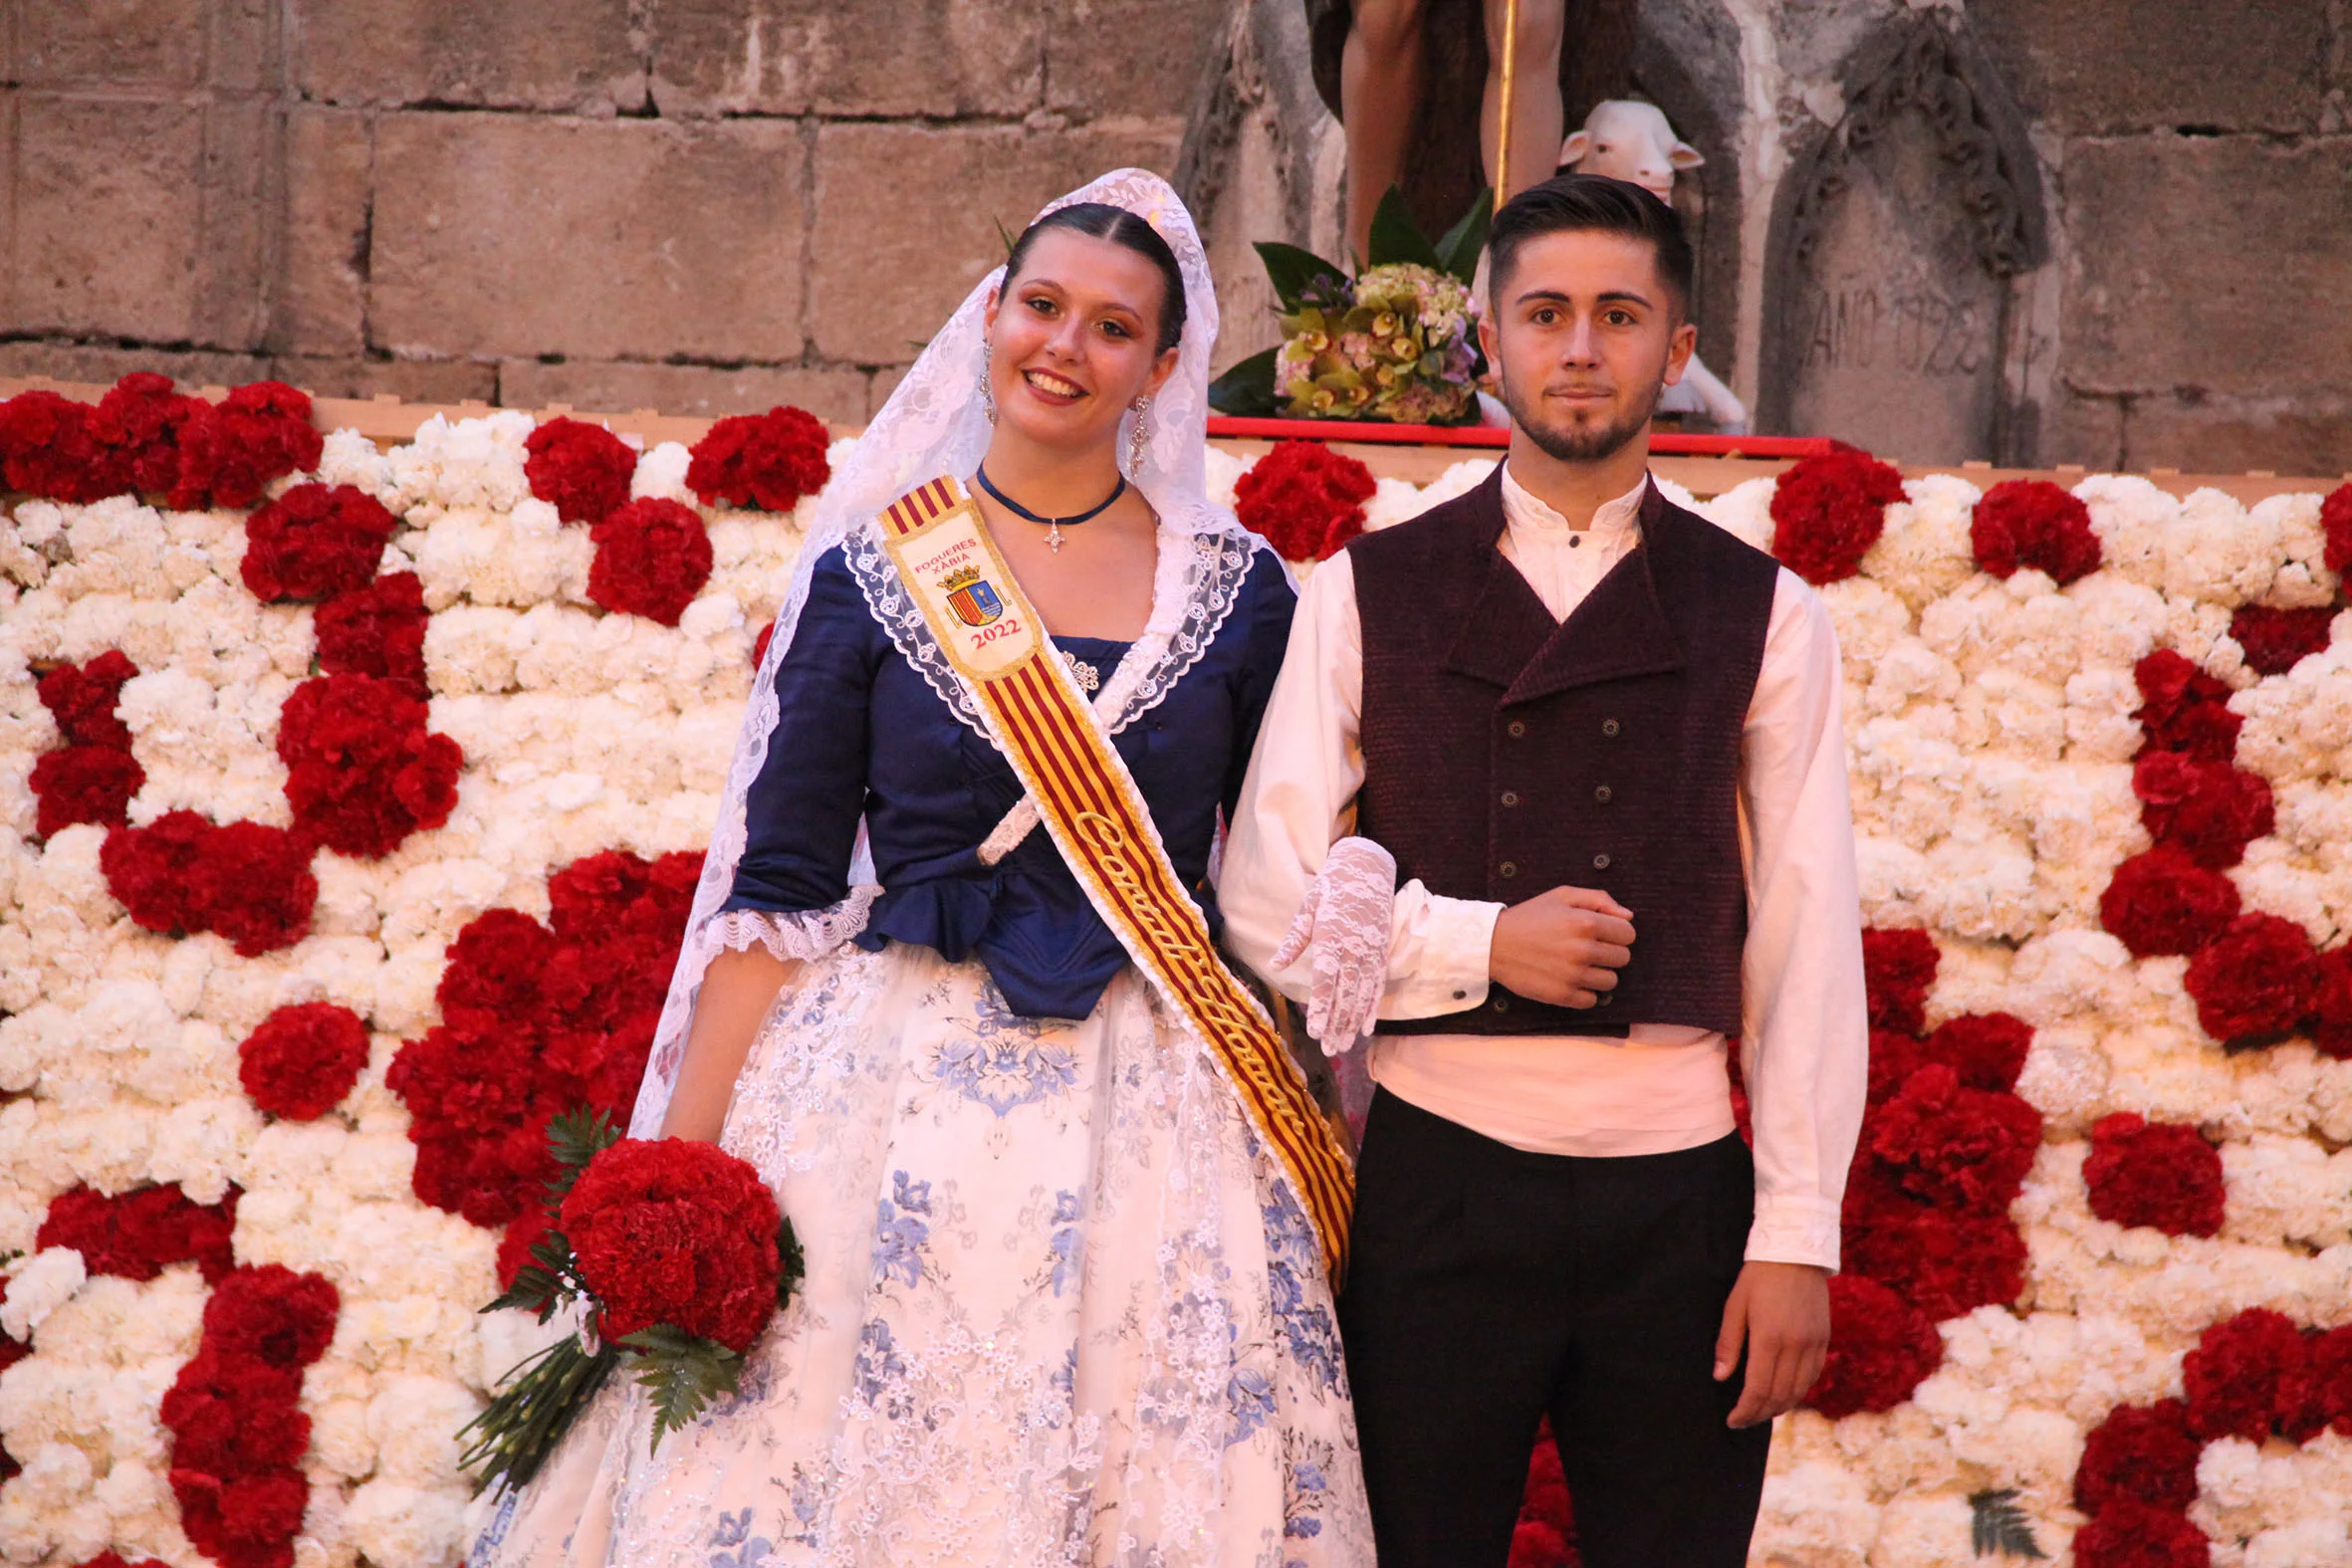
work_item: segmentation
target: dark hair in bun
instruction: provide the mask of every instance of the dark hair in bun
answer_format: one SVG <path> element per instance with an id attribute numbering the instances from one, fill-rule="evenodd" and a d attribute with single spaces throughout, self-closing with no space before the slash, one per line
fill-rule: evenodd
<path id="1" fill-rule="evenodd" d="M 1060 207 L 1034 222 L 1019 236 L 1008 256 L 1005 279 L 1008 289 L 1020 276 L 1031 247 L 1039 236 L 1052 230 L 1064 230 L 1117 243 L 1153 262 L 1163 278 L 1163 300 L 1159 316 L 1156 351 L 1162 352 L 1179 344 L 1186 319 L 1186 299 L 1181 270 L 1166 240 L 1144 219 L 1130 210 L 1103 203 L 1085 202 Z"/>

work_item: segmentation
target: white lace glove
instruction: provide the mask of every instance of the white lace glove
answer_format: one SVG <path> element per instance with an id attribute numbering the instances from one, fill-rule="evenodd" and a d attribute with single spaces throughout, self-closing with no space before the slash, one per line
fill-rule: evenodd
<path id="1" fill-rule="evenodd" d="M 1394 856 L 1372 840 L 1350 836 L 1332 844 L 1271 966 L 1284 969 L 1311 950 L 1312 976 L 1305 1026 L 1327 1055 L 1338 1056 L 1372 1030 L 1386 979 L 1396 874 Z"/>

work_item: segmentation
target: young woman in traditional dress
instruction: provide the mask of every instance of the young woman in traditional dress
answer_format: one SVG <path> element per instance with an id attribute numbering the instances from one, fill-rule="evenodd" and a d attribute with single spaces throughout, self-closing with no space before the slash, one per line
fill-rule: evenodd
<path id="1" fill-rule="evenodd" d="M 807 1252 L 807 1279 L 748 1359 L 739 1393 L 648 1454 L 645 1400 L 615 1380 L 529 1487 L 500 1499 L 472 1559 L 479 1565 L 1150 1565 L 1370 1564 L 1370 1532 L 1318 1227 L 1297 1176 L 1181 1001 L 1146 976 L 1023 784 L 990 711 L 898 565 L 883 528 L 894 502 L 940 478 L 965 484 L 1015 584 L 958 581 L 952 615 L 985 626 L 1027 597 L 1139 794 L 1172 876 L 1214 921 L 1208 870 L 1220 812 L 1233 804 L 1288 635 L 1294 595 L 1280 560 L 1204 496 L 1206 382 L 1217 310 L 1198 235 L 1171 189 L 1127 169 L 1050 207 L 935 337 L 831 481 L 760 675 L 632 1133 L 716 1140 L 765 1174 Z"/>

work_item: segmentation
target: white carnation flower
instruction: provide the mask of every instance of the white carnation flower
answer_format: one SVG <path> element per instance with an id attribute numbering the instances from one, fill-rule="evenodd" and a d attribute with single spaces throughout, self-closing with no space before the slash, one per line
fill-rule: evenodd
<path id="1" fill-rule="evenodd" d="M 460 1556 L 464 1547 L 465 1492 L 463 1487 L 408 1485 L 388 1479 L 371 1479 L 353 1490 L 342 1522 L 346 1533 L 364 1559 L 385 1568 L 435 1568 Z"/>
<path id="2" fill-rule="evenodd" d="M 1777 484 L 1775 477 L 1764 477 L 1746 481 L 1693 508 L 1695 512 L 1758 550 L 1769 552 L 1774 531 L 1768 509 Z"/>
<path id="3" fill-rule="evenodd" d="M 1765 1560 L 1861 1566 L 1879 1533 L 1881 1509 L 1861 1476 L 1830 1460 L 1808 1459 L 1766 1477 L 1757 1526 L 1757 1549 Z"/>
<path id="4" fill-rule="evenodd" d="M 21 1342 L 32 1342 L 34 1333 L 55 1309 L 71 1298 L 86 1282 L 88 1275 L 81 1252 L 70 1247 L 49 1246 L 18 1264 L 7 1278 L 6 1299 L 0 1302 L 0 1331 Z"/>
<path id="5" fill-rule="evenodd" d="M 671 441 L 659 443 L 639 457 L 632 473 L 629 492 L 631 499 L 659 498 L 693 506 L 697 501 L 685 484 L 692 454 L 684 444 Z"/>

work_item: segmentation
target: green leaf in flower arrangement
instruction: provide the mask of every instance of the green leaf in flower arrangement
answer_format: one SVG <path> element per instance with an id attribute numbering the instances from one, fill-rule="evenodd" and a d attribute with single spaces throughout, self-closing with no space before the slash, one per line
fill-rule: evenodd
<path id="1" fill-rule="evenodd" d="M 1281 412 L 1275 391 L 1275 368 L 1279 348 L 1269 348 L 1242 360 L 1212 382 L 1208 390 L 1211 407 L 1219 413 L 1239 417 L 1271 417 Z"/>
<path id="2" fill-rule="evenodd" d="M 553 1118 L 548 1127 L 550 1154 L 559 1170 L 546 1186 L 546 1210 L 552 1215 L 558 1211 L 580 1175 L 596 1155 L 622 1139 L 623 1133 L 602 1110 L 580 1107 Z"/>
<path id="3" fill-rule="evenodd" d="M 797 1234 L 789 1219 L 784 1219 L 780 1224 L 778 1239 L 779 1243 L 780 1267 L 777 1295 L 779 1309 L 788 1305 L 794 1289 L 806 1274 L 805 1254 L 797 1238 Z"/>
<path id="4" fill-rule="evenodd" d="M 658 1324 L 623 1337 L 619 1342 L 634 1351 L 631 1368 L 639 1385 L 648 1391 L 656 1415 L 649 1447 L 657 1448 L 662 1437 L 693 1422 L 713 1401 L 736 1392 L 744 1358 L 731 1349 L 712 1340 L 686 1334 L 672 1325 Z"/>
<path id="5" fill-rule="evenodd" d="M 1412 218 L 1400 188 L 1392 186 L 1376 208 L 1370 233 L 1367 266 L 1374 267 L 1403 263 L 1419 264 L 1435 270 L 1445 270 L 1437 252 Z"/>
<path id="6" fill-rule="evenodd" d="M 1491 187 L 1483 190 L 1471 209 L 1439 241 L 1436 247 L 1441 268 L 1467 287 L 1473 283 L 1478 262 L 1488 239 L 1493 213 L 1493 192 Z"/>
<path id="7" fill-rule="evenodd" d="M 509 1287 L 480 1311 L 484 1314 L 511 1308 L 529 1311 L 544 1323 L 562 1301 L 572 1293 L 560 1275 L 542 1266 L 526 1265 L 519 1270 Z"/>
<path id="8" fill-rule="evenodd" d="M 1300 248 L 1278 242 L 1259 242 L 1254 246 L 1266 267 L 1269 279 L 1285 313 L 1294 313 L 1319 279 L 1342 284 L 1348 276 L 1346 270 Z"/>
<path id="9" fill-rule="evenodd" d="M 2016 1487 L 1980 1490 L 1971 1495 L 1973 1550 L 1977 1556 L 1999 1555 L 2033 1561 L 2047 1560 L 2047 1554 L 2032 1534 L 2030 1522 L 2018 1503 Z"/>

